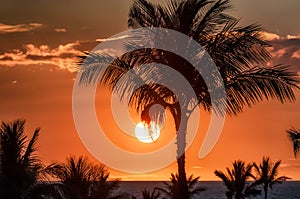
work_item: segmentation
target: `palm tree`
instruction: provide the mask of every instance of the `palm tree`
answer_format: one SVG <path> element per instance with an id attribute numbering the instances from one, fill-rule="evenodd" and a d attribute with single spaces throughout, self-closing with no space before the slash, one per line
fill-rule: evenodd
<path id="1" fill-rule="evenodd" d="M 258 165 L 255 163 L 253 163 L 253 165 L 257 174 L 256 178 L 257 184 L 262 184 L 264 192 L 264 198 L 267 199 L 268 195 L 268 191 L 269 187 L 271 190 L 272 188 L 275 184 L 280 184 L 284 181 L 291 178 L 284 176 L 277 177 L 278 175 L 278 169 L 280 165 L 281 161 L 279 160 L 274 163 L 272 163 L 269 157 L 263 157 L 262 162 Z"/>
<path id="2" fill-rule="evenodd" d="M 40 128 L 36 128 L 30 140 L 28 142 L 27 136 L 24 129 L 25 125 L 25 120 L 16 120 L 9 123 L 2 122 L 0 129 L 0 198 L 18 198 L 25 197 L 28 193 L 28 192 L 33 190 L 33 188 L 37 188 L 37 182 L 39 178 L 43 172 L 43 166 L 35 153 L 36 151 L 36 145 L 37 139 L 39 135 Z"/>
<path id="3" fill-rule="evenodd" d="M 55 163 L 49 166 L 48 167 L 48 172 L 54 177 L 61 181 L 61 189 L 64 194 L 65 198 L 75 199 L 96 198 L 101 198 L 106 199 L 111 198 L 118 198 L 119 196 L 115 196 L 114 192 L 119 186 L 119 180 L 108 180 L 109 176 L 109 172 L 105 169 L 103 165 L 95 165 L 88 162 L 88 159 L 81 156 L 78 158 L 72 157 L 67 158 L 66 163 Z"/>
<path id="4" fill-rule="evenodd" d="M 166 188 L 158 188 L 160 187 L 154 188 L 164 194 L 167 198 L 169 198 L 176 199 L 180 193 L 179 186 L 179 176 L 177 175 L 171 174 L 171 183 L 162 182 L 166 185 Z M 197 196 L 199 193 L 207 190 L 207 188 L 199 186 L 197 186 L 197 183 L 200 177 L 198 177 L 194 178 L 192 174 L 187 180 L 187 182 L 189 198 L 192 198 L 192 196 Z"/>
<path id="5" fill-rule="evenodd" d="M 289 67 L 280 65 L 267 68 L 263 67 L 271 57 L 266 48 L 268 44 L 263 38 L 261 33 L 262 29 L 259 25 L 252 24 L 244 27 L 237 27 L 238 20 L 226 13 L 231 7 L 228 0 L 169 0 L 165 7 L 158 4 L 153 4 L 146 0 L 135 0 L 129 12 L 128 26 L 133 28 L 146 27 L 161 27 L 176 30 L 192 38 L 204 47 L 215 63 L 222 77 L 226 92 L 226 108 L 228 114 L 235 115 L 243 111 L 243 107 L 250 106 L 265 99 L 276 99 L 283 103 L 287 101 L 294 101 L 295 97 L 292 89 L 297 87 L 297 75 L 289 71 Z M 139 65 L 147 63 L 159 63 L 167 65 L 179 72 L 186 78 L 194 90 L 197 99 L 192 98 L 186 93 L 182 93 L 186 99 L 185 106 L 180 106 L 176 95 L 163 86 L 155 84 L 148 84 L 137 89 L 131 97 L 129 103 L 141 116 L 142 120 L 150 122 L 149 109 L 154 104 L 160 104 L 173 115 L 177 137 L 177 158 L 179 182 L 179 198 L 188 198 L 187 178 L 185 168 L 186 130 L 188 119 L 195 107 L 201 106 L 206 110 L 211 111 L 212 104 L 207 87 L 203 79 L 190 63 L 171 53 L 156 49 L 146 49 L 125 54 L 111 63 L 107 55 L 89 53 L 81 57 L 80 63 L 85 63 L 81 70 L 81 82 L 90 83 L 100 80 L 101 84 L 106 85 L 119 94 L 121 99 L 125 97 L 127 91 L 134 87 L 135 81 L 128 81 L 120 85 L 118 80 L 128 71 Z M 101 63 L 111 65 L 105 69 L 103 77 L 99 78 L 102 71 Z M 162 117 L 158 113 L 156 117 Z"/>
<path id="6" fill-rule="evenodd" d="M 142 191 L 142 195 L 143 199 L 159 199 L 161 195 L 160 193 L 155 190 L 151 191 L 145 189 L 143 190 Z"/>
<path id="7" fill-rule="evenodd" d="M 228 199 L 232 199 L 233 198 L 237 199 L 241 199 L 253 196 L 257 196 L 262 192 L 259 190 L 255 189 L 256 183 L 250 184 L 247 181 L 255 177 L 251 174 L 252 166 L 254 165 L 248 164 L 246 166 L 244 161 L 239 160 L 233 162 L 233 169 L 226 168 L 227 172 L 227 174 L 223 173 L 222 171 L 216 170 L 214 172 L 216 176 L 222 179 L 224 183 L 227 188 L 226 195 Z"/>
<path id="8" fill-rule="evenodd" d="M 292 128 L 288 130 L 286 130 L 286 131 L 288 135 L 289 138 L 293 144 L 294 155 L 295 157 L 296 158 L 300 148 L 300 130 L 298 129 Z"/>

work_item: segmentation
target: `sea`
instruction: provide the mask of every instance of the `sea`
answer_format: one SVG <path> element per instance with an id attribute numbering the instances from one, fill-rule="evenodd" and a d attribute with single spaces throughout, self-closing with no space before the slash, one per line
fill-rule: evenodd
<path id="1" fill-rule="evenodd" d="M 276 184 L 268 193 L 268 199 L 300 199 L 300 181 L 288 181 L 281 184 Z M 154 181 L 121 181 L 119 191 L 123 191 L 135 196 L 138 199 L 142 199 L 142 193 L 141 193 L 143 189 L 152 190 L 156 187 L 164 188 L 166 186 L 162 182 Z M 224 182 L 218 181 L 202 181 L 197 185 L 208 188 L 207 190 L 194 197 L 196 199 L 227 199 L 225 194 L 226 188 L 223 183 Z M 258 196 L 254 199 L 263 199 L 263 195 Z"/>

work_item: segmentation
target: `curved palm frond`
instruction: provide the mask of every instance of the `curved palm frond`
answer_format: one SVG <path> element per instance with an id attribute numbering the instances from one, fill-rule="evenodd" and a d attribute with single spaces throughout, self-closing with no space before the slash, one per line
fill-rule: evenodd
<path id="1" fill-rule="evenodd" d="M 300 148 L 300 130 L 295 128 L 293 128 L 286 130 L 286 131 L 290 140 L 293 144 L 294 155 L 295 157 L 296 158 Z"/>
<path id="2" fill-rule="evenodd" d="M 290 67 L 279 65 L 273 67 L 267 68 L 254 67 L 232 76 L 225 85 L 226 87 L 227 98 L 228 112 L 232 114 L 236 114 L 242 111 L 245 106 L 249 106 L 250 107 L 256 103 L 261 101 L 265 98 L 270 99 L 268 98 L 275 99 L 283 103 L 287 101 L 295 101 L 295 96 L 292 88 L 300 88 L 296 85 L 299 81 L 294 73 L 290 72 Z"/>

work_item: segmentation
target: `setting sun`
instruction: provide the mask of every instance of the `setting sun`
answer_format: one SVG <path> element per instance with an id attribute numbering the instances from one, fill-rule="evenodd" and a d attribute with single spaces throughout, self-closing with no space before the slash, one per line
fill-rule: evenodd
<path id="1" fill-rule="evenodd" d="M 150 124 L 150 126 L 144 122 L 139 122 L 136 126 L 135 131 L 135 135 L 137 139 L 141 142 L 146 143 L 151 143 L 155 141 L 159 138 L 160 134 L 160 129 L 158 125 L 151 121 Z"/>

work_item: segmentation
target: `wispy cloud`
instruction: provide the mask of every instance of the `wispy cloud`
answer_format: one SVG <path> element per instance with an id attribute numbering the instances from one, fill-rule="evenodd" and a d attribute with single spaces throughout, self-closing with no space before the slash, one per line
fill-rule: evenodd
<path id="1" fill-rule="evenodd" d="M 271 45 L 268 49 L 272 57 L 272 60 L 267 64 L 270 65 L 274 65 L 279 64 L 290 65 L 293 69 L 294 70 L 300 74 L 300 34 L 290 35 L 281 36 L 273 33 L 269 33 L 265 32 L 264 34 L 267 39 Z"/>
<path id="2" fill-rule="evenodd" d="M 296 35 L 287 35 L 286 38 L 289 39 L 300 39 L 300 34 Z"/>
<path id="3" fill-rule="evenodd" d="M 300 164 L 298 163 L 293 163 L 289 164 L 285 163 L 287 164 L 282 164 L 279 166 L 283 168 L 288 167 L 300 167 Z"/>
<path id="4" fill-rule="evenodd" d="M 277 49 L 275 47 L 271 47 L 270 46 L 269 51 L 271 54 L 273 58 L 280 58 L 284 56 L 287 52 L 287 48 L 283 48 Z"/>
<path id="5" fill-rule="evenodd" d="M 268 41 L 277 40 L 281 39 L 280 38 L 280 36 L 274 33 L 266 32 L 262 32 L 264 39 Z"/>
<path id="6" fill-rule="evenodd" d="M 263 30 L 262 34 L 265 40 L 269 41 L 278 40 L 287 40 L 296 39 L 300 39 L 300 34 L 294 35 L 290 35 L 290 34 L 283 36 L 277 35 L 279 34 L 264 31 Z"/>
<path id="7" fill-rule="evenodd" d="M 300 50 L 298 50 L 294 52 L 293 53 L 291 57 L 292 58 L 300 59 Z"/>
<path id="8" fill-rule="evenodd" d="M 81 51 L 77 49 L 79 42 L 75 42 L 73 43 L 69 43 L 64 45 L 60 45 L 57 47 L 51 49 L 48 45 L 44 45 L 36 46 L 33 44 L 28 44 L 24 46 L 24 49 L 16 49 L 10 52 L 7 52 L 3 54 L 0 54 L 0 65 L 5 66 L 27 65 L 48 64 L 57 66 L 62 69 L 67 69 L 72 72 L 76 70 L 75 57 L 81 54 Z"/>
<path id="9" fill-rule="evenodd" d="M 112 41 L 124 39 L 129 37 L 129 35 L 122 35 L 124 36 L 116 37 L 106 38 L 100 39 L 96 39 L 97 42 L 99 42 Z"/>
<path id="10" fill-rule="evenodd" d="M 66 32 L 68 31 L 64 28 L 55 28 L 54 31 L 57 32 Z"/>
<path id="11" fill-rule="evenodd" d="M 193 169 L 202 169 L 204 167 L 198 166 L 193 166 Z"/>
<path id="12" fill-rule="evenodd" d="M 11 25 L 0 23 L 0 34 L 10 33 L 21 32 L 28 32 L 33 30 L 42 28 L 45 25 L 38 23 L 21 24 Z"/>

